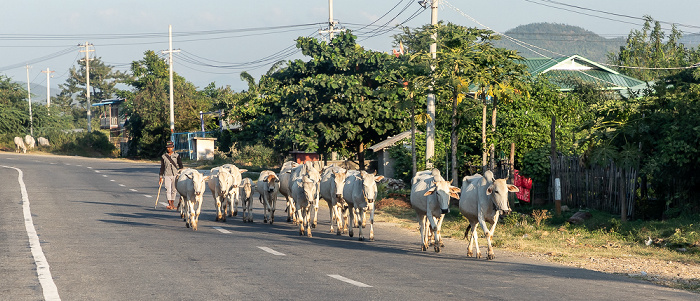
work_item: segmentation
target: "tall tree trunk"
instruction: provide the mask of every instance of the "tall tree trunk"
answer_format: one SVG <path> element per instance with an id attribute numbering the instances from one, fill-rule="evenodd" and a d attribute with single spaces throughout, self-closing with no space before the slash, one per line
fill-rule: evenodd
<path id="1" fill-rule="evenodd" d="M 494 96 L 493 100 L 492 119 L 492 129 L 491 127 L 492 134 L 495 134 L 496 128 L 497 105 L 497 100 Z M 490 168 L 492 171 L 495 167 L 495 146 L 492 142 L 490 145 Z"/>
<path id="2" fill-rule="evenodd" d="M 417 171 L 416 145 L 416 140 L 415 136 L 416 132 L 415 113 L 415 103 L 413 99 L 413 93 L 411 93 L 411 138 L 412 146 L 411 144 L 412 166 L 412 178 L 416 175 Z"/>
<path id="3" fill-rule="evenodd" d="M 459 186 L 459 181 L 457 173 L 457 151 L 458 135 L 457 130 L 458 124 L 457 113 L 458 101 L 457 92 L 453 96 L 452 116 L 451 133 L 451 176 L 453 185 Z"/>
<path id="4" fill-rule="evenodd" d="M 364 153 L 364 145 L 361 141 L 358 147 L 358 156 L 359 170 L 365 170 Z"/>
<path id="5" fill-rule="evenodd" d="M 487 106 L 484 98 L 483 102 L 482 123 L 482 167 L 482 173 L 486 171 L 487 159 L 486 137 L 486 124 Z"/>

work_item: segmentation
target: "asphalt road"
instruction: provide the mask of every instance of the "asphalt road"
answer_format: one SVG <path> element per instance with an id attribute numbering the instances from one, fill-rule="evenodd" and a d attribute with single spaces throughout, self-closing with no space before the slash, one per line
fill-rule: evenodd
<path id="1" fill-rule="evenodd" d="M 278 200 L 276 222 L 272 225 L 262 223 L 262 208 L 256 197 L 253 223 L 243 223 L 240 215 L 223 222 L 215 222 L 215 204 L 208 190 L 204 200 L 198 231 L 188 229 L 175 211 L 165 210 L 163 198 L 157 209 L 153 208 L 158 187 L 158 165 L 154 164 L 77 157 L 0 153 L 0 300 L 7 300 L 295 300 L 629 300 L 700 300 L 698 294 L 658 286 L 626 277 L 544 263 L 510 255 L 497 249 L 495 260 L 467 258 L 464 243 L 447 241 L 441 253 L 420 250 L 418 234 L 383 223 L 375 223 L 375 241 L 359 241 L 355 238 L 330 234 L 327 208 L 319 213 L 319 227 L 313 230 L 314 237 L 299 236 L 298 228 L 284 219 L 284 201 Z"/>

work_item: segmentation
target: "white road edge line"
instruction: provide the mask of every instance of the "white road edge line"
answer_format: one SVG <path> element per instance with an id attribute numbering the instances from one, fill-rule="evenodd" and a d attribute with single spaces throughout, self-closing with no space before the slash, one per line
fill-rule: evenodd
<path id="1" fill-rule="evenodd" d="M 329 274 L 328 276 L 347 283 L 360 287 L 372 287 L 372 286 L 356 281 L 353 280 L 339 275 L 335 275 Z"/>
<path id="2" fill-rule="evenodd" d="M 213 226 L 215 227 L 211 227 L 217 230 L 222 233 L 227 233 L 225 234 L 233 233 L 229 231 L 220 227 L 216 226 Z"/>
<path id="3" fill-rule="evenodd" d="M 281 256 L 287 256 L 283 253 L 279 252 L 267 247 L 263 247 L 259 246 L 257 247 L 264 251 L 274 255 Z"/>
<path id="4" fill-rule="evenodd" d="M 126 186 L 123 184 L 118 184 L 119 186 L 124 187 Z"/>
<path id="5" fill-rule="evenodd" d="M 23 179 L 23 173 L 19 168 L 4 166 L 2 167 L 14 169 L 18 172 L 18 181 L 20 186 L 22 198 L 25 226 L 28 236 L 31 251 L 37 267 L 37 275 L 43 290 L 43 295 L 45 300 L 61 300 L 51 274 L 48 262 L 41 247 L 37 232 L 34 226 L 29 204 L 28 194 Z"/>
<path id="6" fill-rule="evenodd" d="M 115 180 L 113 179 L 109 180 L 112 182 L 115 182 Z"/>
<path id="7" fill-rule="evenodd" d="M 128 189 L 133 192 L 137 192 L 137 190 L 135 189 Z"/>
<path id="8" fill-rule="evenodd" d="M 150 195 L 144 195 L 145 197 L 152 198 L 152 196 Z"/>

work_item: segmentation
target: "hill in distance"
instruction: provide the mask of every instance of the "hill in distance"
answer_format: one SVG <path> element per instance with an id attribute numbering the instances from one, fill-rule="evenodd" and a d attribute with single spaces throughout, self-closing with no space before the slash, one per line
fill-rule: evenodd
<path id="1" fill-rule="evenodd" d="M 532 24 L 521 25 L 505 32 L 505 34 L 516 39 L 541 48 L 549 50 L 549 51 L 542 50 L 528 45 L 521 46 L 505 38 L 494 42 L 495 47 L 501 47 L 518 51 L 520 55 L 526 58 L 541 57 L 537 52 L 548 57 L 556 57 L 560 54 L 565 56 L 577 54 L 593 61 L 605 63 L 607 60 L 607 53 L 618 53 L 620 46 L 626 45 L 626 37 L 618 37 L 609 39 L 601 36 L 593 32 L 577 26 L 553 23 L 530 23 Z M 559 53 L 554 54 L 548 51 Z"/>

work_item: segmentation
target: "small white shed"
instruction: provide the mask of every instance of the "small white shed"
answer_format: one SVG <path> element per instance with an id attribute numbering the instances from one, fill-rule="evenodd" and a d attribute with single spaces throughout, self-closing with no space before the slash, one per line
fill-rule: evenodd
<path id="1" fill-rule="evenodd" d="M 391 157 L 387 149 L 393 146 L 397 143 L 404 139 L 411 137 L 411 130 L 409 130 L 390 137 L 368 148 L 372 150 L 377 154 L 377 162 L 378 168 L 377 173 L 384 176 L 388 178 L 394 178 L 395 173 L 394 166 L 394 158 Z M 421 133 L 420 131 L 416 131 L 416 134 Z"/>
<path id="2" fill-rule="evenodd" d="M 196 153 L 195 160 L 214 160 L 214 144 L 217 139 L 215 138 L 197 137 L 193 137 L 195 153 Z"/>

